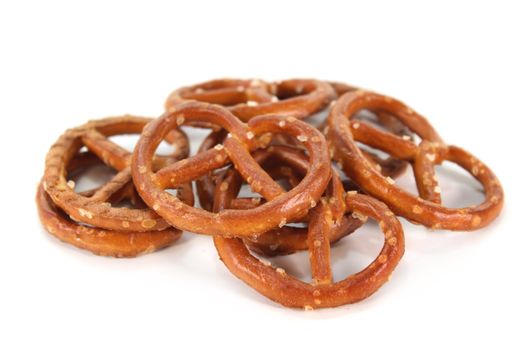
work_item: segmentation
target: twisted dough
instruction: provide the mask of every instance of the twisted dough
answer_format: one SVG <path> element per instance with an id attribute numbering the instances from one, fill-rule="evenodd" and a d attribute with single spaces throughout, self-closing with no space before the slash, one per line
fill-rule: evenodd
<path id="1" fill-rule="evenodd" d="M 496 176 L 485 164 L 463 149 L 445 144 L 437 133 L 426 119 L 401 102 L 390 97 L 371 92 L 359 90 L 349 92 L 340 97 L 329 113 L 327 135 L 330 149 L 337 161 L 341 163 L 346 174 L 366 192 L 384 202 L 397 214 L 429 227 L 438 229 L 461 230 L 474 230 L 486 226 L 500 213 L 503 205 L 503 190 Z M 441 204 L 440 190 L 435 175 L 434 167 L 444 161 L 453 162 L 465 169 L 483 185 L 485 193 L 485 201 L 479 205 L 463 208 L 447 208 Z M 411 163 L 416 180 L 419 196 L 415 196 L 396 186 L 392 179 L 384 176 L 370 165 L 358 147 L 356 141 L 381 150 L 397 158 Z M 365 122 L 351 119 L 360 111 L 364 109 L 374 112 L 385 112 L 401 121 L 423 140 L 417 145 L 412 141 L 378 129 Z"/>
<path id="2" fill-rule="evenodd" d="M 302 150 L 290 146 L 280 145 L 275 145 L 265 149 L 258 150 L 253 153 L 254 159 L 275 179 L 287 179 L 292 186 L 297 186 L 309 168 L 308 158 Z M 290 254 L 296 251 L 308 249 L 307 242 L 307 228 L 283 225 L 281 227 L 270 230 L 254 238 L 243 239 L 252 251 L 268 256 Z M 326 190 L 326 195 L 331 198 L 328 204 L 333 215 L 334 225 L 330 231 L 330 241 L 332 244 L 361 226 L 362 221 L 349 215 L 345 215 L 343 185 L 337 173 L 333 171 L 331 181 Z M 222 192 L 229 198 L 230 208 L 235 209 L 249 209 L 254 208 L 264 203 L 265 199 L 260 197 L 236 198 L 243 182 L 242 178 L 238 172 L 230 168 L 215 179 L 224 187 Z M 217 188 L 210 176 L 205 176 L 203 181 L 197 186 L 202 207 L 213 208 L 214 193 L 208 191 L 216 192 Z M 303 218 L 299 218 L 299 222 L 307 223 L 312 215 L 307 215 Z M 317 203 L 313 200 L 310 205 L 314 207 Z M 201 151 L 205 150 L 201 146 Z"/>
<path id="3" fill-rule="evenodd" d="M 370 217 L 378 221 L 385 236 L 385 242 L 381 251 L 377 258 L 363 270 L 346 278 L 339 282 L 333 283 L 330 262 L 330 232 L 333 228 L 333 219 L 332 212 L 326 201 L 321 201 L 313 211 L 309 224 L 308 235 L 308 244 L 313 282 L 308 284 L 288 274 L 281 268 L 275 268 L 263 262 L 251 254 L 242 239 L 214 236 L 214 243 L 221 259 L 232 273 L 263 295 L 288 307 L 303 308 L 307 310 L 315 308 L 333 307 L 359 301 L 374 293 L 380 286 L 386 282 L 404 253 L 404 239 L 402 227 L 391 211 L 382 203 L 368 196 L 350 192 L 345 197 L 345 211 L 352 212 L 361 217 Z M 228 207 L 229 197 L 223 192 L 217 190 L 214 210 L 221 210 Z"/>
<path id="4" fill-rule="evenodd" d="M 253 80 L 220 79 L 177 89 L 169 96 L 165 104 L 166 110 L 170 111 L 178 104 L 192 100 L 217 104 L 225 106 L 236 116 L 243 121 L 247 121 L 256 116 L 267 114 L 278 114 L 284 116 L 293 116 L 299 119 L 305 118 L 325 108 L 336 96 L 335 92 L 331 85 L 325 82 L 311 79 L 290 79 L 279 82 L 269 83 L 257 79 Z"/>
<path id="5" fill-rule="evenodd" d="M 108 201 L 110 197 L 131 182 L 131 153 L 108 139 L 109 136 L 124 134 L 140 133 L 146 124 L 153 119 L 129 116 L 122 116 L 92 121 L 84 125 L 66 131 L 51 148 L 46 157 L 46 166 L 43 181 L 44 188 L 56 205 L 77 221 L 92 225 L 96 227 L 119 231 L 125 230 L 140 231 L 162 230 L 169 227 L 166 221 L 161 218 L 153 211 L 148 208 L 138 209 L 113 207 Z M 74 184 L 67 181 L 67 171 L 69 164 L 83 146 L 87 147 L 92 153 L 97 155 L 105 164 L 119 171 L 110 181 L 89 196 L 85 196 L 74 191 Z M 174 153 L 168 156 L 156 156 L 154 164 L 156 168 L 172 163 L 177 159 L 186 158 L 188 151 L 188 141 L 186 135 L 177 130 L 166 136 L 166 140 L 175 146 Z M 184 195 L 193 196 L 192 192 L 186 190 Z M 188 198 L 189 202 L 193 203 L 193 198 Z"/>
<path id="6" fill-rule="evenodd" d="M 318 130 L 292 117 L 282 117 L 270 115 L 260 116 L 252 119 L 246 124 L 241 122 L 225 108 L 200 102 L 190 102 L 176 106 L 174 110 L 151 122 L 144 130 L 137 144 L 134 154 L 132 168 L 133 179 L 143 200 L 158 213 L 174 226 L 187 231 L 204 234 L 244 237 L 252 237 L 277 227 L 284 221 L 289 222 L 303 217 L 310 208 L 312 201 L 317 202 L 327 185 L 330 178 L 330 161 L 324 137 Z M 219 213 L 213 213 L 186 205 L 165 191 L 166 188 L 172 188 L 194 180 L 214 170 L 226 165 L 231 161 L 254 191 L 263 195 L 271 195 L 274 199 L 256 208 L 244 210 L 237 209 L 225 210 Z M 302 142 L 309 155 L 309 169 L 300 183 L 293 189 L 286 193 L 259 165 L 250 155 L 250 151 L 266 147 L 271 140 L 273 133 L 283 133 L 293 136 Z M 152 158 L 156 148 L 165 135 L 178 126 L 193 122 L 203 122 L 216 124 L 230 132 L 223 144 L 218 145 L 211 149 L 165 167 L 154 173 L 152 169 Z"/>

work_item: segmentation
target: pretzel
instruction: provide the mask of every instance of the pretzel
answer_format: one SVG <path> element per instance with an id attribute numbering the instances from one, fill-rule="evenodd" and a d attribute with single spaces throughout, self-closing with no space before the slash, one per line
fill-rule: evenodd
<path id="1" fill-rule="evenodd" d="M 485 164 L 463 149 L 445 144 L 437 133 L 426 119 L 398 100 L 375 93 L 360 90 L 347 93 L 341 97 L 333 107 L 329 115 L 327 135 L 330 149 L 337 161 L 341 162 L 345 173 L 367 193 L 385 202 L 395 213 L 413 221 L 435 229 L 462 230 L 473 230 L 486 226 L 500 213 L 503 203 L 503 190 L 496 176 Z M 464 208 L 447 208 L 441 204 L 440 188 L 433 168 L 444 161 L 449 161 L 457 164 L 467 171 L 483 185 L 486 199 L 482 204 Z M 419 196 L 415 196 L 396 186 L 392 179 L 383 176 L 368 163 L 354 141 L 362 143 L 381 150 L 397 158 L 411 163 L 416 180 Z M 399 120 L 423 140 L 417 145 L 411 141 L 378 129 L 365 122 L 352 120 L 356 113 L 364 109 L 374 112 L 386 112 Z"/>
<path id="2" fill-rule="evenodd" d="M 258 150 L 253 153 L 254 159 L 275 179 L 287 179 L 292 186 L 296 186 L 308 170 L 308 159 L 302 150 L 287 146 L 278 145 L 262 150 Z M 245 242 L 252 251 L 268 256 L 290 254 L 296 251 L 308 249 L 306 239 L 307 228 L 302 227 L 286 226 L 268 231 L 252 240 L 245 238 Z M 328 194 L 332 198 L 329 205 L 334 217 L 334 226 L 330 233 L 330 240 L 332 244 L 361 226 L 362 221 L 351 216 L 344 216 L 344 209 L 342 203 L 344 192 L 343 186 L 337 173 L 333 173 L 331 183 L 327 189 Z M 217 180 L 226 185 L 225 195 L 231 197 L 230 208 L 235 209 L 250 209 L 258 206 L 265 201 L 261 197 L 242 198 L 236 198 L 242 184 L 242 178 L 238 172 L 230 168 Z M 213 207 L 213 195 L 207 192 L 211 190 L 216 191 L 216 186 L 209 183 L 210 176 L 206 176 L 205 183 L 211 187 L 198 188 L 198 192 L 204 192 L 199 195 L 201 206 L 206 208 Z M 308 222 L 308 216 L 299 220 L 302 222 Z M 206 151 L 206 147 L 200 147 L 200 152 Z M 310 206 L 315 206 L 316 202 L 312 202 Z M 211 143 L 206 146 L 213 146 Z M 204 141 L 203 145 L 208 144 Z"/>
<path id="3" fill-rule="evenodd" d="M 275 268 L 252 255 L 241 239 L 214 236 L 214 243 L 222 261 L 233 274 L 256 290 L 270 299 L 288 307 L 310 309 L 332 307 L 359 301 L 374 293 L 380 286 L 386 282 L 404 253 L 404 239 L 402 227 L 392 212 L 382 203 L 372 197 L 350 192 L 345 196 L 346 211 L 351 211 L 358 217 L 371 217 L 379 222 L 381 228 L 385 235 L 385 242 L 379 256 L 365 269 L 336 283 L 332 282 L 332 275 L 330 263 L 330 232 L 333 228 L 333 214 L 327 202 L 322 200 L 314 209 L 310 220 L 307 238 L 313 282 L 306 283 L 288 274 L 281 267 Z M 221 210 L 228 207 L 230 199 L 226 192 L 216 191 L 214 210 Z"/>
<path id="4" fill-rule="evenodd" d="M 137 232 L 121 231 L 113 231 L 90 226 L 77 222 L 70 218 L 59 208 L 53 202 L 44 189 L 42 181 L 38 187 L 36 199 L 38 212 L 42 223 L 48 232 L 62 241 L 73 245 L 79 248 L 88 250 L 98 255 L 120 257 L 133 257 L 155 251 L 171 245 L 180 238 L 182 231 L 170 227 L 160 231 Z M 74 157 L 68 165 L 68 173 L 75 175 L 78 171 L 102 163 L 100 159 L 90 152 L 81 152 Z M 134 205 L 139 205 L 140 199 L 137 195 L 131 182 L 113 195 L 110 199 L 111 203 L 117 203 L 128 198 Z M 86 196 L 93 195 L 97 189 L 81 192 Z"/>
<path id="5" fill-rule="evenodd" d="M 300 119 L 305 118 L 325 108 L 335 97 L 335 92 L 328 83 L 311 79 L 292 79 L 270 84 L 260 80 L 242 80 L 225 79 L 221 80 L 215 80 L 175 90 L 168 98 L 165 104 L 166 110 L 170 110 L 180 103 L 190 100 L 194 100 L 227 106 L 232 113 L 245 122 L 256 116 L 267 114 L 277 114 L 296 117 Z"/>
<path id="6" fill-rule="evenodd" d="M 133 179 L 143 200 L 160 215 L 177 228 L 196 233 L 242 237 L 252 237 L 304 216 L 310 208 L 312 201 L 318 201 L 327 185 L 330 178 L 329 164 L 330 160 L 324 138 L 318 130 L 292 117 L 281 117 L 270 115 L 255 117 L 245 125 L 224 107 L 198 102 L 189 102 L 177 106 L 172 112 L 166 113 L 146 126 L 137 144 L 134 154 L 132 168 Z M 215 213 L 186 205 L 164 190 L 195 180 L 212 171 L 228 165 L 231 161 L 253 190 L 263 195 L 272 195 L 274 199 L 256 208 L 245 210 L 233 209 Z M 271 141 L 272 133 L 283 133 L 291 135 L 302 141 L 309 154 L 309 169 L 302 181 L 293 189 L 286 193 L 257 163 L 248 152 L 264 147 Z M 227 130 L 230 135 L 224 142 L 206 151 L 168 166 L 155 173 L 152 170 L 152 157 L 162 137 L 178 126 L 194 122 L 213 123 Z"/>
<path id="7" fill-rule="evenodd" d="M 41 221 L 47 231 L 62 241 L 73 245 L 79 248 L 88 250 L 97 255 L 120 257 L 133 257 L 144 254 L 150 253 L 168 246 L 172 244 L 179 239 L 182 233 L 179 229 L 170 228 L 159 231 L 138 232 L 134 231 L 114 231 L 82 225 L 69 218 L 65 213 L 54 204 L 43 188 L 43 184 L 40 184 L 37 193 L 37 207 Z"/>
<path id="8" fill-rule="evenodd" d="M 118 231 L 125 231 L 146 232 L 156 230 L 163 230 L 169 227 L 166 221 L 149 208 L 139 209 L 122 208 L 114 207 L 109 202 L 110 197 L 121 190 L 131 182 L 131 153 L 106 138 L 114 135 L 140 133 L 144 126 L 152 119 L 129 116 L 123 116 L 103 119 L 89 122 L 79 127 L 66 131 L 51 148 L 47 155 L 45 174 L 43 180 L 43 186 L 54 202 L 59 207 L 75 220 L 100 228 Z M 107 165 L 119 171 L 109 182 L 105 184 L 94 193 L 87 194 L 75 193 L 74 188 L 74 182 L 67 180 L 67 166 L 78 153 L 82 146 L 86 146 L 91 152 L 95 154 Z M 156 156 L 155 161 L 155 167 L 166 165 L 186 156 L 188 152 L 188 141 L 186 135 L 178 131 L 174 132 L 166 136 L 166 140 L 176 148 L 171 156 Z M 186 194 L 188 203 L 193 203 L 192 192 L 187 189 L 181 193 Z"/>
<path id="9" fill-rule="evenodd" d="M 385 177 L 389 177 L 395 179 L 404 173 L 408 166 L 407 162 L 391 157 L 383 158 L 371 151 L 360 147 L 363 154 L 376 169 L 382 173 Z M 367 120 L 370 122 L 401 137 L 412 140 L 413 136 L 409 129 L 398 120 L 387 113 L 379 112 L 375 114 L 376 120 Z M 348 92 L 362 90 L 358 87 L 339 82 L 328 82 L 332 87 L 336 93 L 338 98 Z M 326 119 L 318 128 L 324 132 L 326 126 Z M 335 100 L 331 104 L 332 107 L 335 102 Z M 341 164 L 337 165 L 341 168 Z M 333 159 L 333 154 L 330 155 Z"/>

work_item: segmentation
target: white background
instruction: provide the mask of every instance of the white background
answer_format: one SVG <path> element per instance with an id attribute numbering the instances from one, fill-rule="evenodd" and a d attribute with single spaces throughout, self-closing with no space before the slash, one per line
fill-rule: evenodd
<path id="1" fill-rule="evenodd" d="M 476 347 L 523 348 L 522 328 L 524 311 L 523 256 L 523 145 L 525 36 L 524 11 L 514 2 L 435 3 L 362 1 L 355 4 L 345 1 L 291 2 L 266 0 L 257 2 L 199 1 L 144 2 L 2 1 L 0 5 L 0 115 L 2 119 L 0 183 L 2 187 L 1 225 L 0 349 L 31 348 L 212 348 L 269 348 L 293 346 L 297 348 L 437 348 Z M 430 231 L 403 221 L 406 234 L 406 254 L 387 285 L 363 302 L 334 309 L 308 312 L 286 309 L 262 297 L 231 275 L 218 259 L 210 237 L 187 234 L 172 248 L 135 259 L 101 258 L 58 242 L 40 228 L 34 203 L 35 187 L 42 174 L 46 150 L 65 129 L 96 118 L 127 113 L 149 116 L 160 115 L 166 95 L 176 87 L 219 77 L 255 77 L 269 80 L 304 77 L 344 81 L 395 96 L 429 118 L 446 141 L 466 148 L 492 167 L 505 187 L 506 203 L 501 216 L 487 228 L 473 233 Z M 380 235 L 372 225 L 335 247 L 334 260 L 336 277 L 340 278 L 363 267 L 379 250 Z M 448 205 L 468 204 L 481 198 L 472 180 L 446 171 L 438 173 Z M 276 261 L 305 278 L 309 273 L 304 256 Z"/>

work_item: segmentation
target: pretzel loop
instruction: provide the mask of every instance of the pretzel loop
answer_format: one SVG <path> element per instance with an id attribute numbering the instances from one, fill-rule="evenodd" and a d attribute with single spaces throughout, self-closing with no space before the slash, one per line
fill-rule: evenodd
<path id="1" fill-rule="evenodd" d="M 172 244 L 179 239 L 182 233 L 181 231 L 170 227 L 164 230 L 142 231 L 114 231 L 88 225 L 73 220 L 56 205 L 45 191 L 42 181 L 37 190 L 36 202 L 41 222 L 49 233 L 62 241 L 98 255 L 120 257 L 133 257 L 159 250 Z M 73 176 L 77 175 L 79 171 L 103 163 L 100 159 L 91 152 L 80 152 L 67 165 L 67 172 Z M 130 181 L 107 200 L 111 203 L 118 203 L 124 199 L 129 199 L 136 207 L 140 206 L 140 201 L 132 183 Z M 81 195 L 88 197 L 96 193 L 97 189 L 82 192 Z M 189 203 L 193 200 L 193 196 L 181 196 L 181 198 Z"/>
<path id="2" fill-rule="evenodd" d="M 347 93 L 340 98 L 331 110 L 328 120 L 328 141 L 336 159 L 342 163 L 345 173 L 365 191 L 388 204 L 397 214 L 429 227 L 453 230 L 474 230 L 487 225 L 500 213 L 503 202 L 503 191 L 497 178 L 487 166 L 465 151 L 453 146 L 447 146 L 426 119 L 399 101 L 392 98 L 374 93 L 357 90 Z M 435 176 L 434 166 L 444 161 L 451 161 L 464 168 L 484 186 L 486 200 L 480 205 L 464 208 L 447 208 L 441 205 L 440 187 Z M 393 180 L 383 176 L 371 166 L 354 141 L 358 141 L 380 149 L 394 156 L 411 162 L 420 196 L 416 197 L 395 185 Z M 351 119 L 363 108 L 375 112 L 385 112 L 399 120 L 423 140 L 418 145 Z"/>
<path id="3" fill-rule="evenodd" d="M 289 307 L 304 308 L 308 310 L 315 308 L 332 307 L 355 302 L 363 299 L 375 292 L 381 285 L 387 281 L 404 252 L 404 240 L 403 233 L 400 223 L 385 205 L 368 196 L 356 194 L 346 195 L 346 202 L 347 210 L 358 212 L 362 215 L 370 216 L 379 222 L 385 236 L 385 242 L 379 255 L 370 265 L 360 272 L 352 275 L 337 283 L 332 283 L 328 235 L 331 228 L 331 218 L 325 217 L 326 207 L 322 204 L 314 210 L 308 233 L 308 243 L 311 256 L 311 261 L 313 282 L 309 284 L 289 275 L 281 268 L 275 268 L 263 262 L 251 254 L 242 240 L 235 238 L 228 238 L 214 235 L 214 243 L 221 259 L 229 270 L 235 275 L 256 290 L 270 299 Z M 215 210 L 219 210 L 226 205 L 227 197 L 218 193 L 215 203 Z"/>
<path id="4" fill-rule="evenodd" d="M 192 100 L 218 104 L 228 107 L 233 114 L 243 121 L 247 121 L 256 116 L 267 114 L 275 114 L 291 116 L 298 118 L 305 118 L 325 108 L 336 96 L 335 92 L 330 84 L 320 81 L 309 79 L 292 79 L 273 83 L 269 83 L 259 80 L 241 80 L 225 79 L 223 80 L 215 80 L 175 90 L 168 98 L 165 105 L 167 111 L 173 111 L 178 104 Z"/>
<path id="5" fill-rule="evenodd" d="M 90 122 L 82 126 L 70 130 L 63 134 L 51 148 L 46 159 L 46 169 L 43 181 L 46 190 L 56 205 L 77 221 L 110 230 L 129 230 L 139 232 L 143 231 L 162 230 L 168 227 L 168 223 L 149 209 L 135 209 L 114 207 L 107 200 L 131 182 L 130 170 L 131 153 L 107 139 L 107 137 L 120 134 L 140 133 L 144 126 L 152 119 L 129 116 L 123 116 L 104 119 Z M 71 183 L 67 181 L 67 169 L 69 164 L 77 155 L 83 144 L 95 154 L 106 164 L 116 169 L 118 173 L 106 184 L 88 196 L 75 192 Z M 171 156 L 163 157 L 160 162 L 157 158 L 156 163 L 165 165 L 186 155 L 188 149 L 186 145 L 175 150 Z M 166 141 L 180 145 L 188 144 L 185 134 L 178 131 L 166 135 Z"/>
<path id="6" fill-rule="evenodd" d="M 301 217 L 308 211 L 312 200 L 318 201 L 330 178 L 329 159 L 324 138 L 321 133 L 314 128 L 291 117 L 263 116 L 252 119 L 246 126 L 223 107 L 195 102 L 190 102 L 178 106 L 175 110 L 152 122 L 145 129 L 137 145 L 134 155 L 132 169 L 133 178 L 144 201 L 177 228 L 197 233 L 246 237 L 260 234 L 278 226 L 283 220 L 290 221 Z M 229 163 L 228 150 L 236 165 L 255 191 L 266 191 L 269 201 L 256 208 L 245 210 L 228 209 L 216 214 L 186 205 L 164 191 L 183 182 L 195 180 L 211 171 Z M 310 168 L 305 177 L 297 187 L 286 193 L 281 193 L 276 184 L 249 158 L 247 153 L 267 145 L 269 133 L 285 133 L 303 140 L 310 157 Z M 232 140 L 162 169 L 154 174 L 151 167 L 151 158 L 162 136 L 177 126 L 195 121 L 217 124 L 228 131 Z"/>

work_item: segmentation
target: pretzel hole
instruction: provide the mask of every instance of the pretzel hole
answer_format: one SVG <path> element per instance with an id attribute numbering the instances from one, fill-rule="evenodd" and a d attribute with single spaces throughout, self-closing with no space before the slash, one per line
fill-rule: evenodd
<path id="1" fill-rule="evenodd" d="M 100 161 L 95 164 L 77 169 L 69 173 L 68 172 L 67 181 L 71 181 L 75 184 L 73 190 L 77 193 L 92 191 L 100 187 L 110 181 L 117 173 L 114 169 L 104 164 Z"/>
<path id="2" fill-rule="evenodd" d="M 322 131 L 323 129 L 322 127 L 326 121 L 330 110 L 329 108 L 326 108 L 313 114 L 309 116 L 305 119 L 308 123 Z"/>
<path id="3" fill-rule="evenodd" d="M 127 208 L 131 209 L 136 208 L 135 203 L 134 203 L 129 199 L 125 198 L 127 199 L 123 199 L 115 203 L 112 203 L 112 207 L 121 208 Z"/>
<path id="4" fill-rule="evenodd" d="M 282 268 L 287 274 L 292 276 L 306 283 L 312 283 L 312 279 L 310 269 L 310 263 L 308 251 L 301 251 L 289 255 L 285 255 L 272 257 L 260 256 L 252 251 L 251 254 L 257 257 L 263 261 L 271 263 L 274 268 Z"/>
<path id="5" fill-rule="evenodd" d="M 409 168 L 404 174 L 399 177 L 395 179 L 395 183 L 394 185 L 417 197 L 419 194 L 414 174 L 411 168 Z"/>
<path id="6" fill-rule="evenodd" d="M 365 151 L 371 153 L 384 160 L 388 159 L 390 156 L 389 154 L 380 150 L 369 146 L 365 144 L 360 142 L 356 142 L 359 147 L 362 151 Z"/>
<path id="7" fill-rule="evenodd" d="M 175 197 L 177 196 L 178 192 L 178 190 L 177 189 L 173 189 L 169 188 L 170 189 L 165 189 L 164 191 L 169 194 Z"/>
<path id="8" fill-rule="evenodd" d="M 300 228 L 307 228 L 308 226 L 307 222 L 289 222 L 291 223 L 287 223 L 285 226 Z"/>
<path id="9" fill-rule="evenodd" d="M 210 128 L 203 127 L 189 126 L 184 125 L 179 128 L 187 134 L 191 145 L 201 145 L 203 141 L 210 133 Z M 191 156 L 195 155 L 198 151 L 198 147 L 190 148 L 190 154 Z M 210 123 L 209 126 L 213 126 L 215 128 L 220 129 L 222 128 L 218 125 Z"/>
<path id="10" fill-rule="evenodd" d="M 435 170 L 439 185 L 442 197 L 443 205 L 450 208 L 461 208 L 481 204 L 484 200 L 484 190 L 482 185 L 468 172 L 457 164 L 446 161 L 439 166 L 435 166 Z"/>
<path id="11" fill-rule="evenodd" d="M 401 137 L 406 136 L 414 138 L 419 137 L 412 133 L 408 127 L 407 127 L 397 119 L 389 114 L 385 112 L 375 112 L 368 110 L 364 109 L 359 111 L 352 119 L 366 122 L 372 125 L 376 128 L 383 131 L 387 132 L 392 133 Z"/>
<path id="12" fill-rule="evenodd" d="M 238 197 L 245 197 L 262 198 L 260 194 L 256 192 L 254 192 L 252 188 L 246 183 L 243 183 L 243 184 L 240 189 Z"/>
<path id="13" fill-rule="evenodd" d="M 370 220 L 354 233 L 331 245 L 331 264 L 334 282 L 342 281 L 349 276 L 363 270 L 378 257 L 384 244 L 384 235 L 375 221 Z M 252 254 L 262 260 L 270 263 L 276 268 L 280 267 L 286 271 L 286 273 L 306 283 L 312 283 L 309 255 L 308 251 L 301 251 L 293 254 L 271 257 L 261 256 L 253 252 Z M 307 227 L 304 223 L 290 224 L 290 226 Z"/>
<path id="14" fill-rule="evenodd" d="M 369 219 L 365 224 L 353 233 L 337 242 L 332 244 L 331 253 L 332 270 L 334 282 L 342 280 L 364 269 L 377 258 L 384 244 L 384 235 L 376 221 Z"/>

